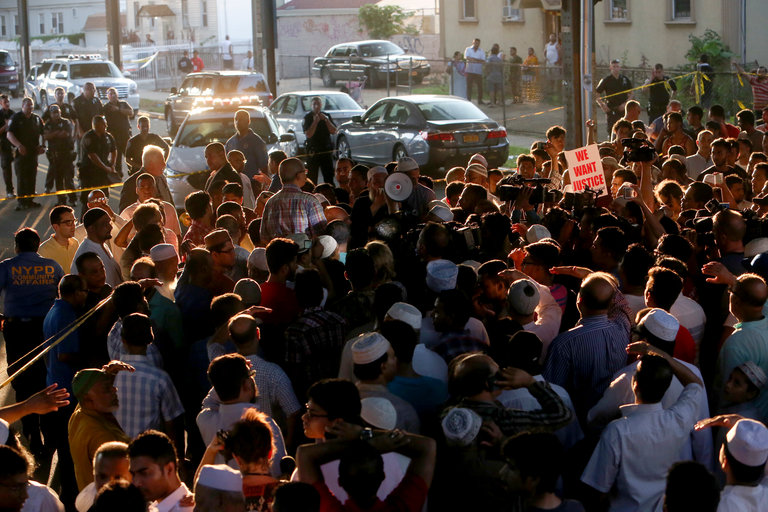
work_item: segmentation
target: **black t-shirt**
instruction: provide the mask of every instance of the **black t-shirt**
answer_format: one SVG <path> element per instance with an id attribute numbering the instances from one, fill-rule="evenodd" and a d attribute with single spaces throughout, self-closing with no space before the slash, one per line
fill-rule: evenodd
<path id="1" fill-rule="evenodd" d="M 242 180 L 238 173 L 233 169 L 229 163 L 226 163 L 223 167 L 218 170 L 211 173 L 206 182 L 205 190 L 209 191 L 211 186 L 215 183 L 220 181 L 227 182 L 231 182 L 242 185 Z"/>
<path id="2" fill-rule="evenodd" d="M 75 114 L 80 125 L 80 129 L 86 132 L 92 128 L 92 120 L 94 116 L 103 114 L 103 107 L 101 102 L 96 95 L 88 101 L 82 94 L 74 99 Z"/>
<path id="3" fill-rule="evenodd" d="M 179 60 L 178 65 L 178 70 L 184 73 L 189 73 L 193 70 L 193 65 L 191 61 L 188 57 L 183 57 Z"/>
<path id="4" fill-rule="evenodd" d="M 6 110 L 4 109 L 0 109 L 0 125 L 5 125 L 6 121 L 11 119 L 15 112 L 11 109 Z M 9 140 L 7 138 L 5 133 L 0 136 L 0 150 L 7 152 L 11 151 L 13 147 Z"/>
<path id="5" fill-rule="evenodd" d="M 331 135 L 325 122 L 323 121 L 319 121 L 312 137 L 307 137 L 307 148 L 313 151 L 322 151 L 332 149 Z M 303 129 L 305 133 L 311 126 L 314 120 L 314 112 L 310 112 L 304 116 Z M 326 115 L 331 123 L 334 123 L 330 115 L 324 112 L 321 112 Z"/>
<path id="6" fill-rule="evenodd" d="M 80 168 L 88 170 L 101 171 L 103 170 L 95 165 L 90 159 L 88 155 L 94 153 L 98 156 L 103 163 L 108 164 L 108 160 L 110 153 L 116 149 L 116 144 L 114 138 L 109 133 L 105 133 L 103 136 L 99 136 L 92 128 L 85 133 L 81 141 Z"/>
<path id="7" fill-rule="evenodd" d="M 624 75 L 620 75 L 615 78 L 611 73 L 600 81 L 596 89 L 596 92 L 601 93 L 605 93 L 606 96 L 610 96 L 605 100 L 610 109 L 615 109 L 618 107 L 628 99 L 628 93 L 622 93 L 622 91 L 626 91 L 632 88 L 632 82 Z"/>
<path id="8" fill-rule="evenodd" d="M 72 121 L 63 117 L 56 121 L 50 120 L 44 124 L 44 134 L 61 130 L 65 130 L 72 134 Z M 66 138 L 60 138 L 50 139 L 48 142 L 48 146 L 51 151 L 71 151 L 74 147 L 74 138 L 71 136 Z"/>
<path id="9" fill-rule="evenodd" d="M 129 139 L 126 146 L 125 153 L 126 161 L 131 168 L 131 172 L 134 172 L 142 166 L 142 154 L 145 147 L 149 145 L 156 145 L 162 149 L 166 157 L 168 156 L 169 148 L 167 143 L 158 135 L 153 133 L 149 133 L 145 136 L 138 134 Z"/>
<path id="10" fill-rule="evenodd" d="M 651 80 L 651 84 L 648 88 L 649 92 L 649 102 L 651 105 L 666 106 L 670 99 L 670 93 L 665 85 L 666 82 L 672 92 L 677 90 L 675 82 L 664 75 L 662 79 L 655 78 Z"/>
<path id="11" fill-rule="evenodd" d="M 60 107 L 61 117 L 68 119 L 74 122 L 78 119 L 74 108 L 70 105 L 68 103 L 60 104 L 55 104 Z M 50 110 L 50 104 L 45 110 L 42 115 L 42 120 L 47 124 L 51 117 Z"/>
<path id="12" fill-rule="evenodd" d="M 124 108 L 130 108 L 130 105 L 124 101 L 120 100 L 115 104 L 108 102 L 103 105 L 103 111 L 107 122 L 109 133 L 113 135 L 116 139 L 129 139 L 131 132 L 129 117 L 120 110 Z"/>
<path id="13" fill-rule="evenodd" d="M 43 132 L 43 122 L 37 114 L 32 113 L 30 117 L 26 117 L 23 112 L 17 112 L 11 118 L 10 124 L 8 129 L 29 152 L 35 152 L 40 145 L 40 137 Z"/>

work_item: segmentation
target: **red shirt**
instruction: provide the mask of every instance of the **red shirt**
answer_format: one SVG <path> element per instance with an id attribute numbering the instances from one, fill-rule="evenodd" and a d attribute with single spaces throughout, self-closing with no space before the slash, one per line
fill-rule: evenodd
<path id="1" fill-rule="evenodd" d="M 301 311 L 294 291 L 282 283 L 268 281 L 261 285 L 261 289 L 262 295 L 260 305 L 272 309 L 272 313 L 264 317 L 264 324 L 288 324 L 295 320 L 299 315 Z"/>
<path id="2" fill-rule="evenodd" d="M 421 511 L 427 497 L 428 487 L 425 481 L 420 477 L 408 471 L 399 485 L 388 495 L 384 501 L 377 499 L 375 504 L 371 508 L 362 509 L 350 498 L 343 504 L 332 494 L 324 482 L 318 482 L 313 485 L 320 495 L 320 512 L 417 512 Z"/>
<path id="3" fill-rule="evenodd" d="M 690 333 L 684 326 L 680 325 L 675 341 L 673 357 L 682 361 L 692 364 L 694 364 L 696 353 L 696 347 L 695 342 Z"/>

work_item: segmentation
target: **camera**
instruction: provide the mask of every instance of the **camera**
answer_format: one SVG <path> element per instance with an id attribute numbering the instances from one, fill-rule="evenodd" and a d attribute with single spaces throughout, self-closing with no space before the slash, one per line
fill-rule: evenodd
<path id="1" fill-rule="evenodd" d="M 536 142 L 535 145 L 534 150 L 541 150 L 546 151 L 548 142 L 544 142 L 538 141 L 540 142 Z"/>
<path id="2" fill-rule="evenodd" d="M 635 191 L 630 187 L 622 187 L 622 197 L 625 199 L 633 199 L 635 196 Z"/>
<path id="3" fill-rule="evenodd" d="M 551 183 L 550 178 L 524 178 L 518 174 L 504 178 L 504 183 L 497 185 L 496 194 L 500 201 L 515 201 L 524 187 L 534 185 L 529 201 L 530 205 L 536 205 L 547 202 L 557 203 L 562 197 L 560 192 L 556 190 L 549 190 L 544 186 Z"/>
<path id="4" fill-rule="evenodd" d="M 577 218 L 580 218 L 585 210 L 589 208 L 595 207 L 598 194 L 598 191 L 585 187 L 584 191 L 576 192 L 566 192 L 563 199 L 562 208 L 568 211 L 571 211 L 573 216 Z"/>
<path id="5" fill-rule="evenodd" d="M 624 152 L 624 156 L 627 162 L 652 162 L 656 160 L 657 154 L 653 145 L 645 139 L 633 138 L 625 138 L 621 140 L 622 145 L 626 148 Z"/>

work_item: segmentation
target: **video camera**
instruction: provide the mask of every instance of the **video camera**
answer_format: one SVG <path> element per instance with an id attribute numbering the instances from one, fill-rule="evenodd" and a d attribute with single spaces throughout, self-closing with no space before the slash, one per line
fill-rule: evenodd
<path id="1" fill-rule="evenodd" d="M 652 162 L 656 160 L 658 156 L 654 147 L 650 142 L 644 139 L 634 138 L 625 138 L 620 141 L 625 148 L 624 155 L 627 162 Z"/>
<path id="2" fill-rule="evenodd" d="M 565 210 L 571 212 L 574 218 L 579 219 L 585 210 L 596 206 L 596 202 L 599 192 L 588 187 L 585 187 L 582 191 L 576 192 L 566 192 L 561 207 Z"/>
<path id="3" fill-rule="evenodd" d="M 544 186 L 551 183 L 550 178 L 525 178 L 518 174 L 514 174 L 503 179 L 496 188 L 496 194 L 500 201 L 516 201 L 524 187 L 528 187 L 533 189 L 530 197 L 528 201 L 531 205 L 536 205 L 548 202 L 554 203 L 558 202 L 562 197 L 562 193 L 556 190 L 549 190 Z"/>

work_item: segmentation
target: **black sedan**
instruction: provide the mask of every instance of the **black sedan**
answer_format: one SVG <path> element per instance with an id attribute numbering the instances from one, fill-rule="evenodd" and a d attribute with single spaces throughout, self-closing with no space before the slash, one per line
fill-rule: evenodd
<path id="1" fill-rule="evenodd" d="M 458 165 L 465 166 L 471 154 L 481 153 L 487 160 L 490 167 L 498 167 L 508 161 L 509 147 L 506 130 L 467 100 L 452 96 L 430 95 L 412 95 L 383 98 L 370 107 L 363 115 L 339 127 L 336 142 L 338 157 L 345 156 L 359 162 L 381 165 L 408 156 L 414 158 L 423 170 L 432 172 Z"/>

